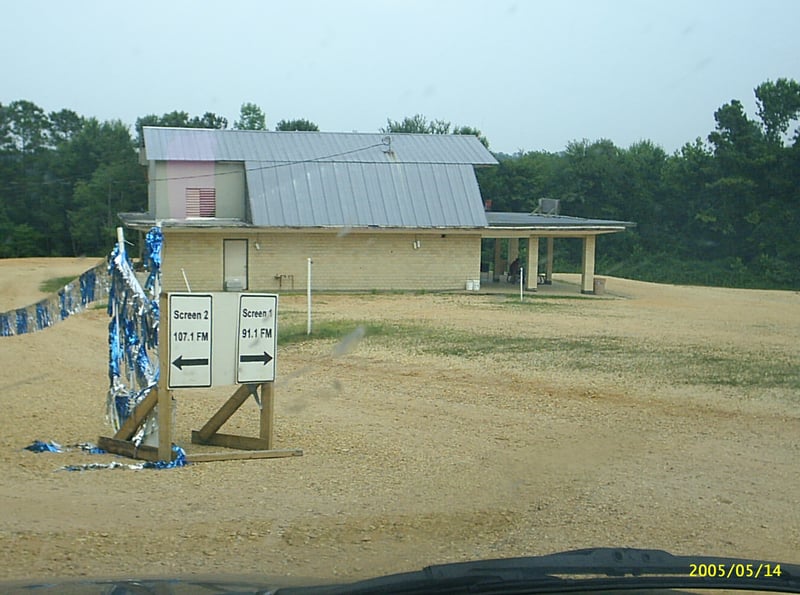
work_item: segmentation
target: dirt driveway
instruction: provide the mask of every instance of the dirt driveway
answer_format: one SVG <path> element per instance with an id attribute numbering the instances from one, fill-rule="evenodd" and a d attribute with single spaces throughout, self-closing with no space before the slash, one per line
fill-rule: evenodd
<path id="1" fill-rule="evenodd" d="M 103 470 L 72 472 L 59 470 L 62 465 L 115 460 L 110 456 L 72 452 L 35 454 L 22 449 L 37 438 L 73 445 L 109 433 L 104 417 L 107 382 L 107 320 L 103 310 L 91 310 L 36 334 L 0 338 L 0 474 L 0 578 L 234 573 L 349 578 L 413 569 L 437 562 L 543 553 L 592 546 L 655 547 L 675 552 L 800 561 L 800 294 L 655 285 L 609 278 L 605 297 L 529 295 L 523 303 L 513 296 L 464 294 L 316 295 L 315 325 L 343 336 L 361 324 L 368 332 L 359 343 L 328 339 L 292 342 L 278 350 L 276 448 L 302 448 L 302 458 L 204 463 L 166 471 Z M 88 270 L 93 263 L 59 260 L 46 267 L 39 261 L 0 261 L 0 312 L 35 301 L 40 280 Z M 177 391 L 177 442 L 191 450 L 190 436 L 234 389 Z M 305 296 L 281 296 L 279 326 L 287 330 L 305 325 Z M 258 412 L 251 400 L 224 429 L 256 436 Z M 577 283 L 568 275 L 556 277 L 561 283 Z"/>

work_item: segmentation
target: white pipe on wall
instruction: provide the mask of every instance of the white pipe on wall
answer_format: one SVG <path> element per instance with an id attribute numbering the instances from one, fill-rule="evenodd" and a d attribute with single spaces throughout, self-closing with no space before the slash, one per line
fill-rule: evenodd
<path id="1" fill-rule="evenodd" d="M 187 289 L 187 291 L 191 293 L 191 288 L 184 268 L 181 268 L 181 272 Z"/>
<path id="2" fill-rule="evenodd" d="M 311 297 L 312 275 L 312 259 L 309 257 L 307 260 L 307 334 L 310 335 L 312 331 L 312 304 Z"/>

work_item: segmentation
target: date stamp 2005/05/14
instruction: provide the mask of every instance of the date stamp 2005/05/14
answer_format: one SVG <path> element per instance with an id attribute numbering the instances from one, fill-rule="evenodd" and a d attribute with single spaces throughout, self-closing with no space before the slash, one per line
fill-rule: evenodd
<path id="1" fill-rule="evenodd" d="M 691 563 L 689 570 L 689 576 L 693 577 L 710 578 L 760 578 L 781 577 L 781 571 L 780 564 L 758 563 Z"/>

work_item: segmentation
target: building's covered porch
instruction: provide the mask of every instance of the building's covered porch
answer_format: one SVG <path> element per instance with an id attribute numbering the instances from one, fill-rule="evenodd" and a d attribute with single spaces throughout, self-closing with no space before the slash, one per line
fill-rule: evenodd
<path id="1" fill-rule="evenodd" d="M 542 283 L 540 278 L 536 290 L 524 290 L 520 292 L 520 281 L 508 282 L 504 277 L 495 283 L 491 279 L 487 282 L 484 274 L 480 287 L 475 289 L 474 292 L 466 291 L 466 293 L 478 293 L 484 295 L 501 295 L 519 299 L 521 292 L 524 296 L 542 298 L 557 297 L 590 298 L 596 296 L 612 296 L 620 294 L 614 287 L 614 277 L 595 275 L 596 282 L 601 283 L 603 288 L 594 294 L 580 294 L 581 275 L 577 273 L 561 273 L 555 272 L 549 284 Z"/>
<path id="2" fill-rule="evenodd" d="M 509 278 L 517 274 L 516 262 L 522 273 L 524 290 L 536 292 L 540 285 L 551 285 L 553 281 L 553 264 L 556 238 L 579 238 L 582 243 L 582 258 L 580 292 L 586 294 L 596 293 L 595 276 L 596 244 L 598 235 L 621 232 L 635 224 L 630 222 L 589 219 L 551 215 L 499 212 L 486 212 L 489 227 L 483 232 L 483 240 L 493 240 L 493 255 L 490 262 L 481 262 L 482 275 L 486 282 L 508 284 Z M 540 263 L 540 242 L 544 244 L 544 255 Z"/>

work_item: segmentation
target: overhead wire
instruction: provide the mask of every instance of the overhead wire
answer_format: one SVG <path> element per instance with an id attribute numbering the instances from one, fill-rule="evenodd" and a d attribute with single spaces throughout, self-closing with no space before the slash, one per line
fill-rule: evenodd
<path id="1" fill-rule="evenodd" d="M 266 170 L 292 166 L 304 163 L 310 163 L 333 159 L 379 147 L 384 146 L 383 142 L 334 153 L 305 159 L 282 161 L 271 161 L 266 165 L 255 167 L 245 168 L 245 172 Z M 241 174 L 241 170 L 201 174 L 158 177 L 145 180 L 124 180 L 112 181 L 113 184 L 128 184 L 132 185 L 153 182 L 158 182 L 215 177 L 226 175 Z M 33 185 L 50 185 L 61 184 L 66 186 L 88 180 L 85 176 L 71 178 L 67 177 L 53 178 L 37 182 L 27 182 Z M 26 183 L 12 180 L 5 185 L 21 185 Z M 3 192 L 13 192 L 8 188 L 0 187 Z M 17 190 L 16 197 L 23 193 Z"/>
<path id="2" fill-rule="evenodd" d="M 249 172 L 266 170 L 292 166 L 304 163 L 312 163 L 337 158 L 375 148 L 385 145 L 382 143 L 376 143 L 374 144 L 336 153 L 311 158 L 295 160 L 281 161 L 269 161 L 268 165 L 246 168 L 244 169 L 245 173 Z M 207 177 L 214 177 L 233 174 L 241 174 L 242 172 L 238 170 L 236 171 L 218 172 L 207 174 L 203 174 L 179 176 L 169 176 L 161 178 L 152 178 L 148 181 L 157 182 L 200 178 Z"/>
<path id="3" fill-rule="evenodd" d="M 311 163 L 329 160 L 388 145 L 384 136 L 380 142 L 330 154 L 303 159 L 280 161 L 270 160 L 267 164 L 255 167 L 244 168 L 244 173 L 268 170 L 292 166 L 305 163 Z M 234 170 L 213 173 L 158 177 L 146 179 L 112 180 L 111 183 L 115 185 L 130 184 L 128 185 L 143 184 L 154 182 L 159 182 L 216 177 L 228 175 L 240 175 L 243 170 Z M 83 181 L 87 182 L 92 176 L 52 178 L 38 182 L 33 182 L 32 185 L 50 185 L 61 184 L 67 186 Z M 13 191 L 6 185 L 0 187 L 0 192 L 6 195 L 10 194 L 17 197 L 23 194 L 24 190 L 20 189 Z M 11 180 L 8 185 L 20 185 L 26 183 Z"/>

